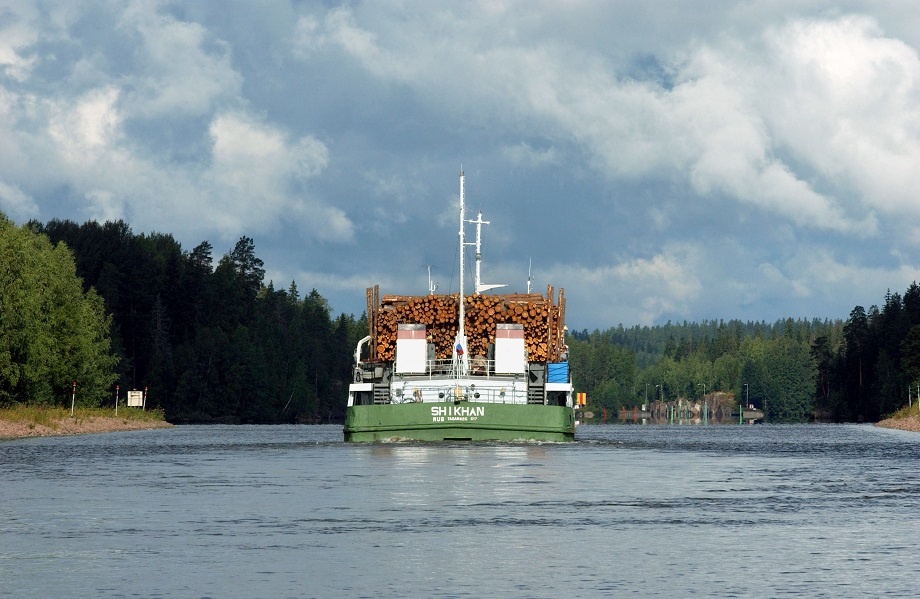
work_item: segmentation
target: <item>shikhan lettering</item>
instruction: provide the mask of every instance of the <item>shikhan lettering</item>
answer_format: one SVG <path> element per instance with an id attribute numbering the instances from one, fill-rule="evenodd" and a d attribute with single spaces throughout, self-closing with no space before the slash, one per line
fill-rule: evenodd
<path id="1" fill-rule="evenodd" d="M 445 406 L 431 406 L 431 415 L 434 422 L 475 420 L 485 415 L 485 406 L 466 406 L 449 405 Z"/>

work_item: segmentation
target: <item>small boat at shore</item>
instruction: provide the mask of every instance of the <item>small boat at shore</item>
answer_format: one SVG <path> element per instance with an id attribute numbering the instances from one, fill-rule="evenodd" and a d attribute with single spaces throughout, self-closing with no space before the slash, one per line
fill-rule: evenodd
<path id="1" fill-rule="evenodd" d="M 344 432 L 344 441 L 359 442 L 412 440 L 425 441 L 573 441 L 575 432 L 575 407 L 565 339 L 565 300 L 562 288 L 556 297 L 550 284 L 545 295 L 529 291 L 525 294 L 487 294 L 482 292 L 503 286 L 484 285 L 479 281 L 481 250 L 481 212 L 475 221 L 465 220 L 464 175 L 460 172 L 460 293 L 436 295 L 432 289 L 424 296 L 380 295 L 378 285 L 367 290 L 369 334 L 358 343 L 355 353 L 354 380 L 349 386 Z M 464 294 L 464 249 L 476 245 L 476 267 L 473 294 Z M 477 225 L 475 245 L 465 242 L 465 228 L 468 223 Z"/>

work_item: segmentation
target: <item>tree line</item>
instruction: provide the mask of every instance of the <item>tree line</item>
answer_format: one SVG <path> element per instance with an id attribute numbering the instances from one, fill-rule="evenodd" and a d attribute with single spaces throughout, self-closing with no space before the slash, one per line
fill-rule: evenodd
<path id="1" fill-rule="evenodd" d="M 903 294 L 887 292 L 882 307 L 854 307 L 847 320 L 787 319 L 774 322 L 710 321 L 663 325 L 574 332 L 568 340 L 576 387 L 588 393 L 589 403 L 615 411 L 632 408 L 655 400 L 672 401 L 678 399 L 701 400 L 707 393 L 726 392 L 765 411 L 765 420 L 774 422 L 831 421 L 876 421 L 907 404 L 909 391 L 915 399 L 920 392 L 920 287 L 915 282 Z"/>
<path id="2" fill-rule="evenodd" d="M 97 379 L 101 393 L 78 395 L 83 401 L 114 404 L 114 388 L 147 390 L 147 406 L 162 407 L 168 420 L 178 422 L 274 423 L 342 421 L 354 346 L 367 330 L 366 320 L 343 314 L 334 318 L 326 300 L 314 289 L 302 298 L 294 281 L 285 289 L 275 289 L 273 283 L 264 284 L 264 265 L 249 237 L 241 237 L 233 249 L 214 262 L 212 245 L 206 240 L 188 252 L 170 235 L 157 233 L 135 235 L 124 221 L 79 224 L 65 220 L 52 220 L 44 224 L 32 220 L 16 234 L 30 237 L 49 251 L 70 256 L 73 276 L 83 284 L 77 289 L 105 320 L 103 328 L 109 342 L 108 375 Z M 72 377 L 82 378 L 70 362 L 61 363 L 52 379 L 53 392 L 37 395 L 22 387 L 9 391 L 5 397 L 59 402 Z M 58 277 L 54 272 L 36 272 L 34 276 L 48 282 Z"/>
<path id="3" fill-rule="evenodd" d="M 52 245 L 48 238 L 16 226 L 0 212 L 0 407 L 26 399 L 39 404 L 70 404 L 77 382 L 81 399 L 95 404 L 107 396 L 116 379 L 114 372 L 117 359 L 111 350 L 110 328 L 112 321 L 106 314 L 102 298 L 91 289 L 85 291 L 75 269 L 73 256 L 65 245 Z"/>
<path id="4" fill-rule="evenodd" d="M 169 234 L 134 234 L 124 221 L 78 224 L 68 220 L 33 221 L 19 228 L 0 213 L 0 405 L 21 401 L 54 404 L 70 403 L 73 382 L 78 384 L 78 402 L 96 406 L 114 402 L 114 388 L 148 390 L 148 405 L 161 408 L 173 422 L 277 423 L 342 421 L 354 347 L 367 330 L 366 316 L 333 315 L 327 301 L 314 289 L 302 298 L 294 281 L 285 290 L 264 283 L 264 264 L 256 255 L 253 240 L 245 236 L 215 263 L 211 244 L 205 240 L 188 252 Z M 590 404 L 616 411 L 656 400 L 699 399 L 713 392 L 729 393 L 763 409 L 769 422 L 794 422 L 811 420 L 874 421 L 906 404 L 909 386 L 914 397 L 920 393 L 920 290 L 915 282 L 903 294 L 887 292 L 881 307 L 855 307 L 846 320 L 790 319 L 773 322 L 709 321 L 574 332 L 567 337 L 576 391 L 587 391 Z"/>

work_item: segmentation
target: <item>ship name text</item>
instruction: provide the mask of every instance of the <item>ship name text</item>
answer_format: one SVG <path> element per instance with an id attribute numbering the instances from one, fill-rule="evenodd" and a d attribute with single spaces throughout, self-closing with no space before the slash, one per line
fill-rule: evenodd
<path id="1" fill-rule="evenodd" d="M 439 422 L 474 421 L 481 417 L 485 415 L 485 406 L 455 406 L 432 406 L 431 409 L 432 422 Z"/>

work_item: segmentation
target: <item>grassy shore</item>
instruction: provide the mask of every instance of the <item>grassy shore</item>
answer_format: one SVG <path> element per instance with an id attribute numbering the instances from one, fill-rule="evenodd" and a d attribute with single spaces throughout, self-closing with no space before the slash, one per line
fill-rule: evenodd
<path id="1" fill-rule="evenodd" d="M 0 408 L 0 439 L 8 439 L 43 436 L 83 434 L 162 428 L 173 426 L 164 420 L 164 416 L 161 410 L 146 411 L 135 408 L 119 407 L 116 418 L 114 408 L 76 408 L 72 416 L 69 409 L 53 407 L 19 405 L 9 408 Z"/>
<path id="2" fill-rule="evenodd" d="M 907 407 L 903 408 L 889 417 L 877 423 L 877 426 L 915 432 L 920 432 L 920 405 L 915 403 L 911 408 Z"/>

